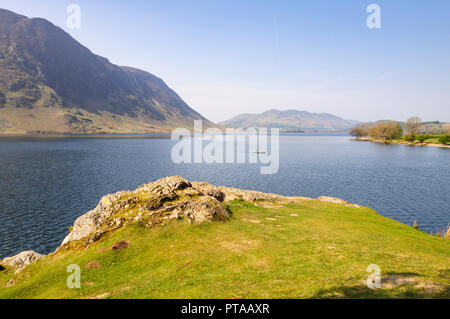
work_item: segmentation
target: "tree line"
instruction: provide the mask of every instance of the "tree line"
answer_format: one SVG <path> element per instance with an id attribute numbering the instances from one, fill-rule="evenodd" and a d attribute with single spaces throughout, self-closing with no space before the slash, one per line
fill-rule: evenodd
<path id="1" fill-rule="evenodd" d="M 393 139 L 403 139 L 406 141 L 413 142 L 417 141 L 421 143 L 430 138 L 435 137 L 428 134 L 418 134 L 423 127 L 425 125 L 419 117 L 410 117 L 405 123 L 403 128 L 400 123 L 393 121 L 384 122 L 373 125 L 362 124 L 349 131 L 350 134 L 358 138 L 365 137 L 370 137 L 383 140 L 387 142 Z M 443 133 L 436 136 L 440 144 L 450 144 L 450 135 Z"/>

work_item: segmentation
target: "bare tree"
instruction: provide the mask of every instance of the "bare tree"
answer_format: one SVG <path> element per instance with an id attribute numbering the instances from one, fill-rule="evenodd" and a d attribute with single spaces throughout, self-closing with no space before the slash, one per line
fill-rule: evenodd
<path id="1" fill-rule="evenodd" d="M 369 132 L 369 135 L 374 138 L 382 139 L 386 142 L 390 140 L 398 137 L 402 135 L 402 127 L 397 123 L 392 121 L 390 122 L 386 122 L 378 124 L 372 127 Z"/>
<path id="2" fill-rule="evenodd" d="M 418 133 L 418 129 L 421 125 L 422 121 L 421 118 L 417 117 L 412 117 L 408 119 L 405 124 L 405 130 L 408 134 L 412 135 L 416 135 Z"/>
<path id="3" fill-rule="evenodd" d="M 349 134 L 358 138 L 369 135 L 369 129 L 367 125 L 362 124 L 354 128 L 349 131 Z"/>

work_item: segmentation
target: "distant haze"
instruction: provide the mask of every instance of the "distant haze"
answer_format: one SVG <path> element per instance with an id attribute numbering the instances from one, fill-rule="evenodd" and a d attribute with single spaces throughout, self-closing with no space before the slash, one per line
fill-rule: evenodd
<path id="1" fill-rule="evenodd" d="M 310 132 L 312 131 L 327 132 L 346 131 L 354 127 L 360 123 L 357 121 L 343 119 L 334 115 L 326 113 L 310 113 L 305 111 L 291 110 L 281 111 L 274 109 L 258 114 L 241 114 L 219 124 L 229 127 L 246 128 L 269 127 L 278 128 L 285 131 L 303 131 Z"/>
<path id="2" fill-rule="evenodd" d="M 280 110 L 293 109 L 319 113 L 326 112 L 345 118 L 366 121 L 383 119 L 404 120 L 413 115 L 419 116 L 424 120 L 450 121 L 450 2 L 446 0 L 424 1 L 399 0 L 395 1 L 380 0 L 374 1 L 381 6 L 381 29 L 368 29 L 366 25 L 368 1 L 234 1 L 149 1 L 137 0 L 132 3 L 117 0 L 105 1 L 76 0 L 82 10 L 82 29 L 68 29 L 66 25 L 68 1 L 41 0 L 38 5 L 34 0 L 0 0 L 0 6 L 28 16 L 43 17 L 58 25 L 95 53 L 109 58 L 113 64 L 131 66 L 148 71 L 163 79 L 194 109 L 209 119 L 218 122 L 242 113 L 260 113 L 275 108 Z"/>

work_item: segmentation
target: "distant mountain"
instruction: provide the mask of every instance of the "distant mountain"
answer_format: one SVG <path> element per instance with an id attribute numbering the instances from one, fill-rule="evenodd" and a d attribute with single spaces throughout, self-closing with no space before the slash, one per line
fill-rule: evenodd
<path id="1" fill-rule="evenodd" d="M 159 78 L 149 73 L 134 68 L 118 66 L 110 63 L 107 59 L 94 54 L 75 40 L 63 30 L 44 19 L 38 18 L 31 19 L 0 8 L 0 133 L 52 132 L 57 133 L 96 133 L 101 132 L 112 133 L 165 132 L 174 127 L 192 127 L 194 119 L 207 120 L 192 109 L 172 90 Z"/>
<path id="2" fill-rule="evenodd" d="M 239 127 L 243 128 L 254 127 L 269 127 L 279 128 L 285 131 L 320 131 L 324 132 L 339 131 L 346 131 L 358 125 L 361 122 L 350 120 L 346 120 L 334 115 L 326 113 L 310 113 L 305 111 L 293 110 L 280 111 L 273 109 L 260 114 L 241 114 L 218 124 L 229 127 Z"/>

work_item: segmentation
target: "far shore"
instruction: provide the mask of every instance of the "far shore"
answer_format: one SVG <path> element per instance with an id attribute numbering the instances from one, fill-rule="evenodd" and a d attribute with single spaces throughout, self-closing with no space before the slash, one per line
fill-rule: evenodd
<path id="1" fill-rule="evenodd" d="M 368 142 L 372 142 L 382 144 L 399 144 L 413 146 L 421 146 L 419 147 L 429 146 L 443 148 L 450 148 L 450 145 L 446 145 L 434 143 L 430 143 L 410 142 L 403 140 L 395 139 L 386 141 L 382 139 L 377 139 L 369 137 L 357 137 L 356 140 L 359 141 Z"/>
<path id="2" fill-rule="evenodd" d="M 67 138 L 170 138 L 171 134 L 169 133 L 94 133 L 90 134 L 70 133 L 52 133 L 38 134 L 34 133 L 12 134 L 4 134 L 0 133 L 0 138 L 34 138 L 38 139 Z"/>
<path id="3" fill-rule="evenodd" d="M 137 133 L 112 133 L 108 132 L 90 133 L 77 133 L 47 132 L 43 132 L 39 133 L 33 132 L 0 132 L 0 138 L 36 138 L 40 139 L 51 138 L 170 138 L 172 133 L 173 132 L 159 132 Z M 280 131 L 280 134 L 290 134 L 294 133 L 305 134 L 349 134 L 345 131 Z M 221 133 L 226 133 L 223 129 Z"/>

